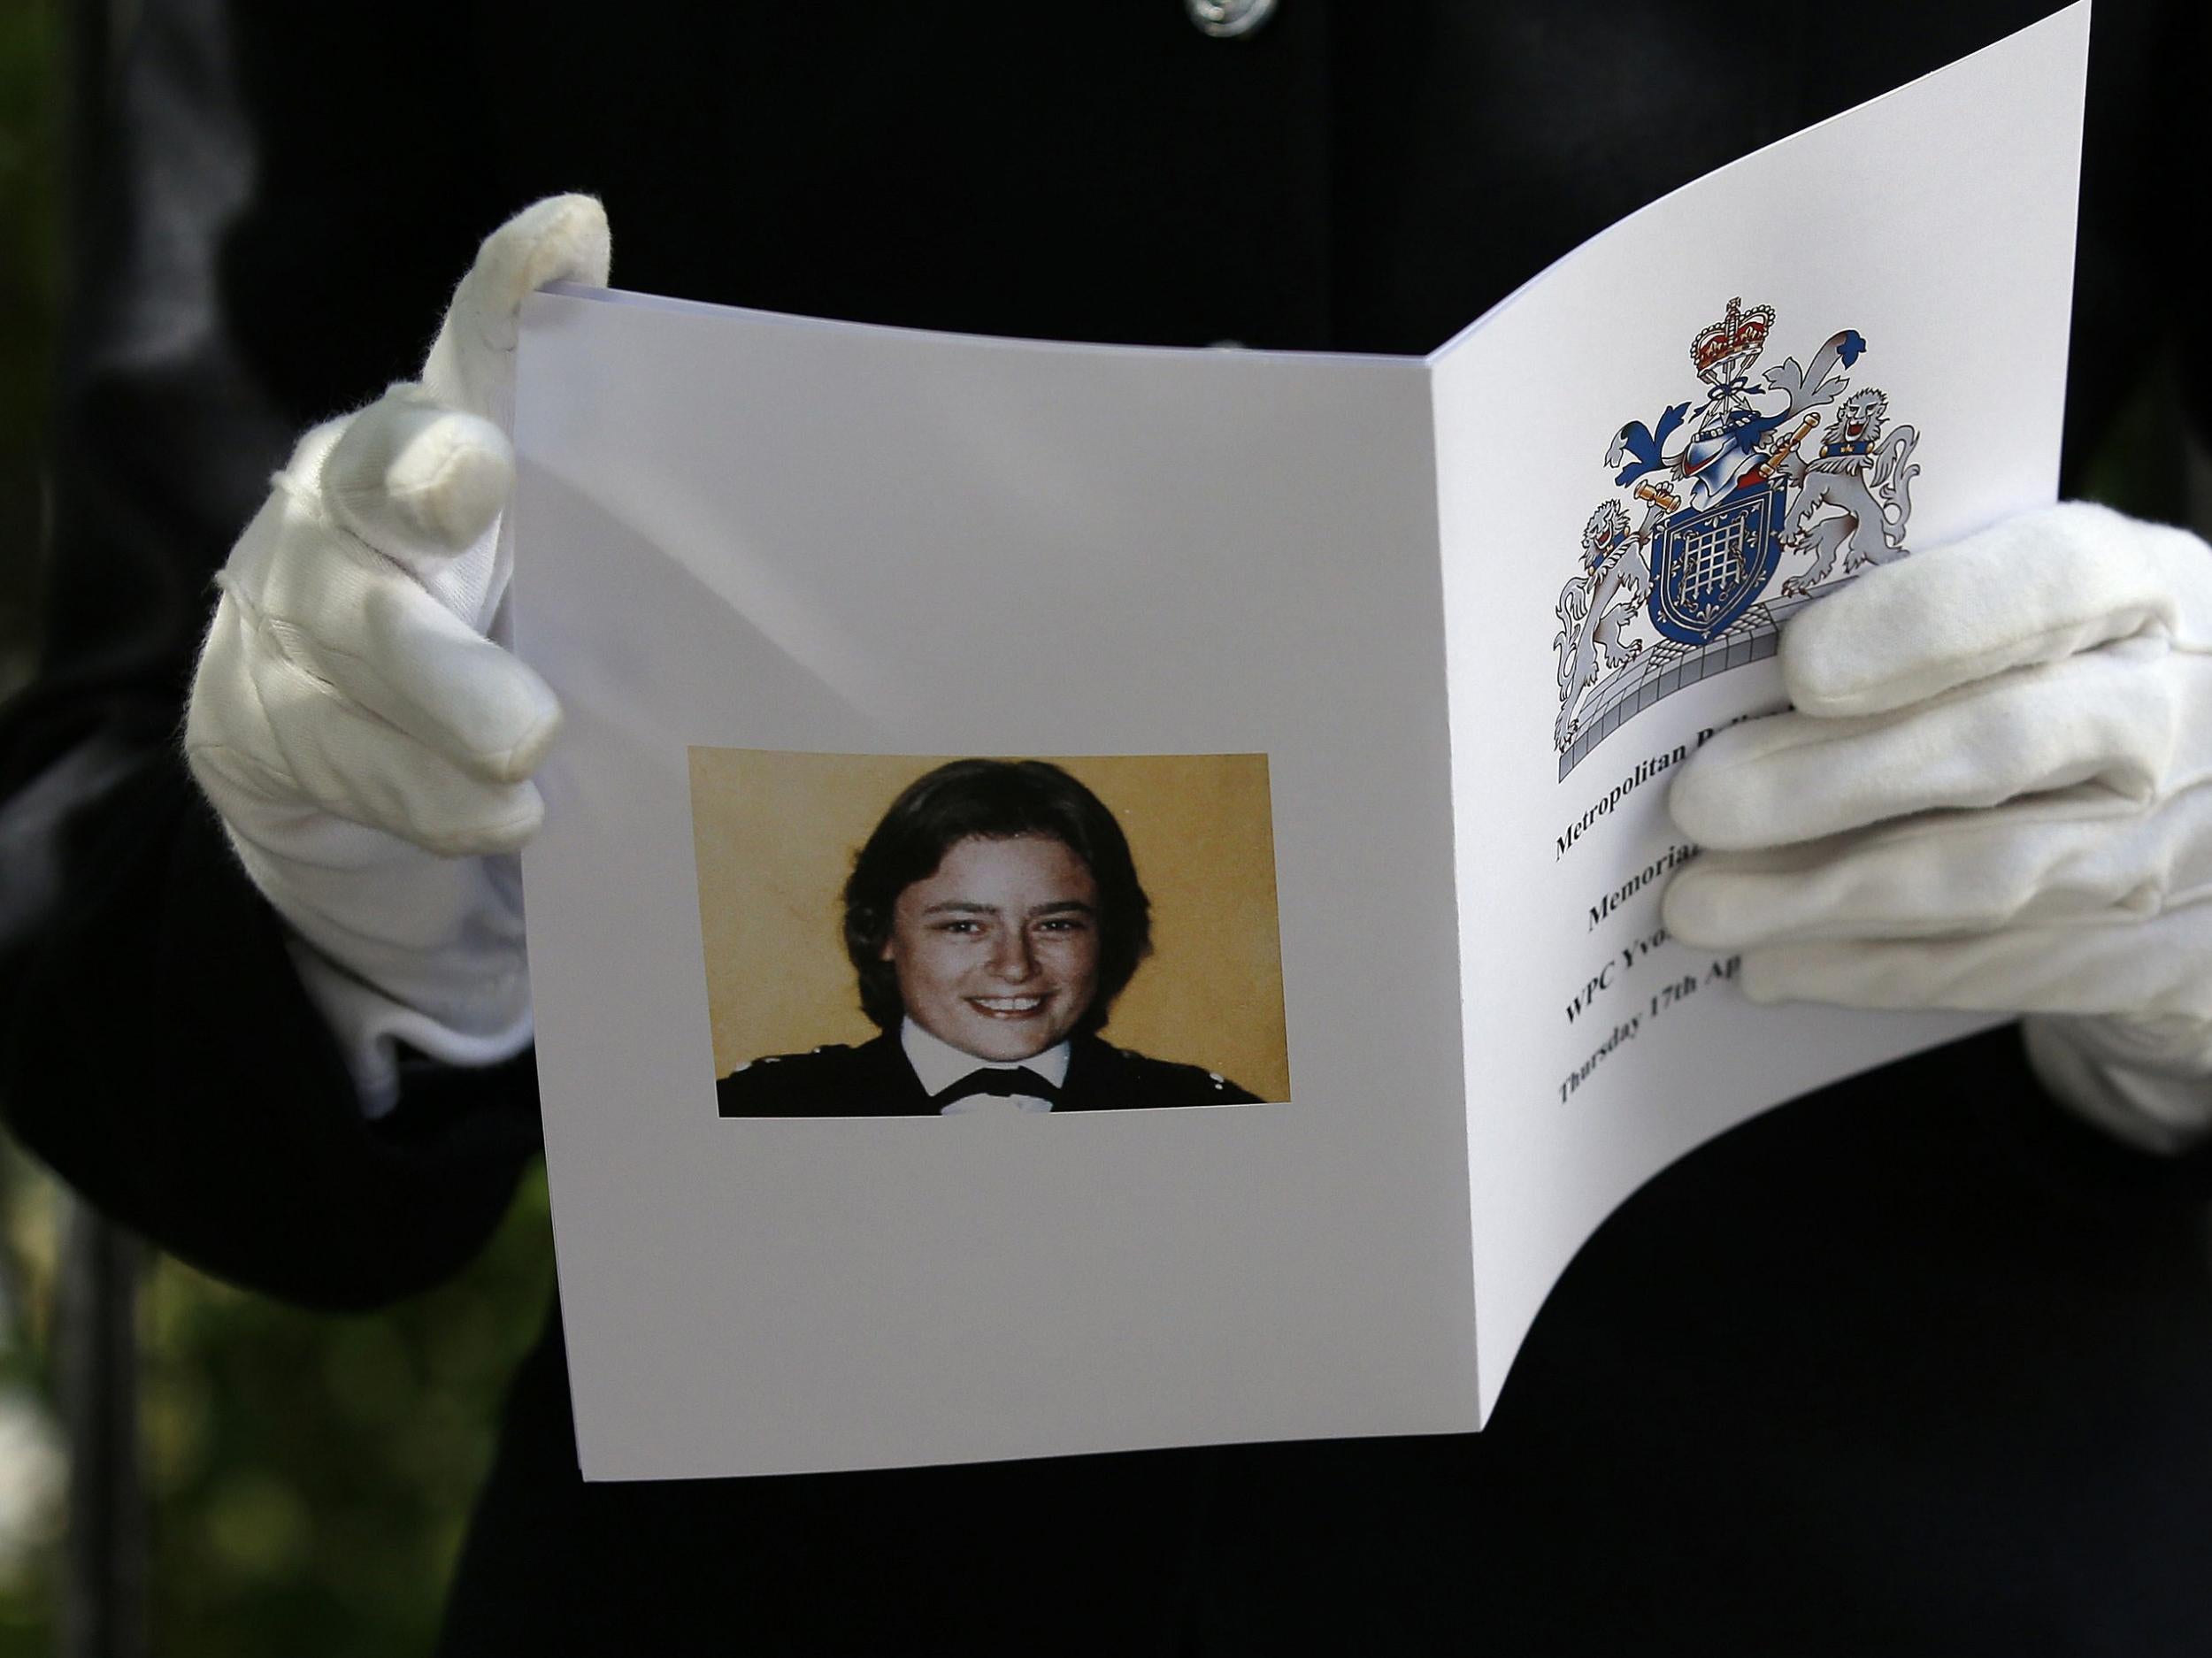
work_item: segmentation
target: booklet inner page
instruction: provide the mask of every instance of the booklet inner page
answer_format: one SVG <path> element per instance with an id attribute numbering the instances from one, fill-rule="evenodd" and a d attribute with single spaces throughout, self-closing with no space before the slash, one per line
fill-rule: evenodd
<path id="1" fill-rule="evenodd" d="M 1774 650 L 1788 617 L 1865 572 L 2054 498 L 2061 435 L 2088 7 L 2082 5 L 1709 176 L 1618 224 L 1554 268 L 1436 358 L 1437 437 L 1455 759 L 1472 1209 L 1484 1416 L 1542 1300 L 1588 1234 L 1638 1186 L 1687 1149 L 1764 1107 L 1989 1021 L 1755 1005 L 1737 991 L 1734 963 L 1668 938 L 1659 910 L 1668 877 L 1694 853 L 1664 810 L 1671 775 L 1715 730 L 1786 702 Z"/>
<path id="2" fill-rule="evenodd" d="M 1418 361 L 1048 346 L 802 321 L 689 305 L 549 294 L 526 308 L 518 409 L 517 642 L 561 695 L 567 724 L 545 774 L 546 826 L 526 856 L 540 1065 L 562 1293 L 583 1470 L 592 1478 L 773 1473 L 1279 1438 L 1470 1429 L 1473 1342 L 1447 728 L 1428 368 Z M 1127 960 L 1136 922 L 1118 836 L 1149 905 L 1149 952 Z"/>

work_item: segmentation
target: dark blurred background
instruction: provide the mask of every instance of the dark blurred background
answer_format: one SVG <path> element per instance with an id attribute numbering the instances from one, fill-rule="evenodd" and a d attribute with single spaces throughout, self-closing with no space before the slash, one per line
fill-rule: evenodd
<path id="1" fill-rule="evenodd" d="M 240 1658 L 366 1657 L 427 1651 L 470 1498 L 487 1466 L 503 1382 L 534 1335 L 553 1270 L 542 1184 L 530 1186 L 490 1250 L 463 1279 L 386 1316 L 309 1316 L 239 1292 L 143 1251 L 79 1211 L 42 1171 L 11 1148 L 0 1150 L 0 1658 L 220 1653 Z M 69 288 L 67 249 L 73 167 L 96 133 L 109 44 L 132 25 L 130 0 L 0 0 L 0 700 L 35 669 L 35 621 L 49 510 L 45 418 L 50 373 Z"/>
<path id="2" fill-rule="evenodd" d="M 11 693 L 30 672 L 32 595 L 46 515 L 42 416 L 59 287 L 60 6 L 56 0 L 0 0 L 0 699 Z M 55 1194 L 13 1155 L 0 1158 L 0 1652 L 51 1652 L 52 1580 L 65 1463 L 46 1368 L 57 1217 Z"/>
<path id="3" fill-rule="evenodd" d="M 153 1257 L 83 1212 L 19 1154 L 0 1148 L 0 1654 L 123 1658 L 140 1653 L 222 1653 L 238 1658 L 345 1658 L 426 1651 L 472 1493 L 486 1469 L 503 1380 L 527 1345 L 553 1270 L 543 1184 L 531 1183 L 487 1255 L 459 1281 L 386 1316 L 343 1317 L 298 1313 Z M 98 129 L 104 63 L 133 18 L 132 0 L 0 0 L 0 700 L 35 671 L 36 602 L 49 509 L 44 411 L 68 287 L 67 234 L 74 168 Z M 2181 517 L 2183 469 L 2171 375 L 2154 372 L 2098 451 L 2088 492 L 2152 516 Z"/>

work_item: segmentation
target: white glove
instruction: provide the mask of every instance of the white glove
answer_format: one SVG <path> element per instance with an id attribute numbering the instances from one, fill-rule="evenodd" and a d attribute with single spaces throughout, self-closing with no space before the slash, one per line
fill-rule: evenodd
<path id="1" fill-rule="evenodd" d="M 1697 945 L 1742 951 L 1741 983 L 1755 1000 L 2030 1012 L 2030 1056 L 2062 1098 L 2138 1144 L 2171 1150 L 2212 1128 L 2212 549 L 2192 533 L 2071 503 L 2017 518 L 1957 543 L 1876 569 L 1798 616 L 1784 631 L 1779 661 L 1795 710 L 1722 732 L 1678 771 L 1669 798 L 1677 824 L 1707 851 L 1682 871 L 1664 896 L 1669 931 Z"/>
<path id="2" fill-rule="evenodd" d="M 307 432 L 218 579 L 222 592 L 193 684 L 185 735 L 186 756 L 251 879 L 297 934 L 293 953 L 303 983 L 338 1034 L 368 1109 L 383 1110 L 396 1093 L 395 1040 L 462 1065 L 497 1063 L 526 1047 L 532 1032 L 516 851 L 538 827 L 543 805 L 530 779 L 559 725 L 558 704 L 541 679 L 504 649 L 509 568 L 499 549 L 498 519 L 513 482 L 511 425 L 518 311 L 526 294 L 556 279 L 604 285 L 610 238 L 599 203 L 572 195 L 537 202 L 490 236 L 455 295 L 418 382 L 396 385 L 373 405 Z"/>

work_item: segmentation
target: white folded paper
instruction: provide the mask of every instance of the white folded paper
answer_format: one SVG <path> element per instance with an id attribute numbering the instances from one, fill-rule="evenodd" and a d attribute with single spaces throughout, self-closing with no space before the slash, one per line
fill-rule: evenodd
<path id="1" fill-rule="evenodd" d="M 526 307 L 518 411 L 517 640 L 566 710 L 525 875 L 548 1153 L 582 1468 L 590 1478 L 725 1475 L 974 1460 L 1219 1441 L 1476 1429 L 1544 1296 L 1585 1238 L 1631 1191 L 1683 1153 L 1765 1106 L 1973 1027 L 1961 1019 L 1752 1007 L 1720 963 L 1664 937 L 1656 894 L 1687 848 L 1664 815 L 1666 776 L 1711 731 L 1778 702 L 1770 658 L 1779 622 L 1839 581 L 2053 498 L 2059 451 L 2086 28 L 2078 5 L 1960 63 L 1711 174 L 1613 226 L 1427 359 L 1073 347 L 823 323 L 620 294 L 557 290 Z M 862 1044 L 849 971 L 886 957 L 869 934 L 848 961 L 841 881 L 897 786 L 957 756 L 1056 759 L 1125 821 L 1153 908 L 1153 947 L 1103 1030 L 1106 1042 L 1195 1068 L 1127 1073 L 1125 1109 L 1074 1109 L 1087 1038 L 1062 1078 L 1018 1079 L 1022 1109 L 932 1110 L 888 1035 L 864 1087 L 808 1048 Z M 1003 903 L 954 891 L 955 939 L 993 937 L 1003 994 L 948 993 L 996 1034 L 1095 994 L 1041 913 L 1082 877 L 1048 861 L 1007 876 Z M 1219 1107 L 1174 1091 L 1272 1041 L 1286 1058 L 1285 1097 Z M 810 973 L 836 992 L 780 1048 L 813 1064 L 752 1082 L 738 1032 L 778 1030 Z M 1263 806 L 1230 820 L 1173 756 L 1264 756 Z M 1281 989 L 1240 997 L 1224 933 L 1271 937 Z M 910 934 L 895 933 L 909 1014 L 925 1007 Z M 779 904 L 746 881 L 804 869 Z"/>

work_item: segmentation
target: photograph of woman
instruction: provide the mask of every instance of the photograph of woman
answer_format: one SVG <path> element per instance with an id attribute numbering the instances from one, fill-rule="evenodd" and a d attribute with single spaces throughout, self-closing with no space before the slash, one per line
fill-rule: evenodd
<path id="1" fill-rule="evenodd" d="M 1063 768 L 1044 761 L 969 758 L 941 764 L 910 784 L 891 804 L 857 854 L 843 894 L 843 941 L 875 1039 L 743 1062 L 717 1083 L 723 1117 L 853 1117 L 1130 1109 L 1257 1103 L 1260 1097 L 1205 1066 L 1153 1058 L 1100 1037 L 1115 1001 L 1152 950 L 1151 906 L 1121 825 L 1097 795 Z"/>

